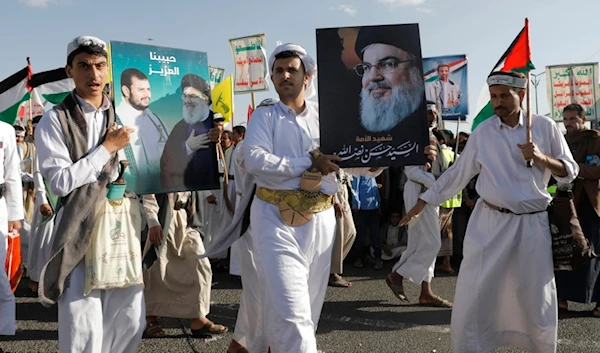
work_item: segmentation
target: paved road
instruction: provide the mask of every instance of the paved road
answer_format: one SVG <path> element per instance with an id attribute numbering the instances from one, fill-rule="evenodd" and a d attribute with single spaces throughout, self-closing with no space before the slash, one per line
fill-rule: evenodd
<path id="1" fill-rule="evenodd" d="M 319 348 L 323 353 L 355 353 L 370 352 L 393 353 L 407 352 L 414 353 L 450 353 L 450 310 L 400 304 L 382 281 L 392 264 L 387 264 L 386 271 L 375 271 L 368 268 L 358 269 L 347 266 L 347 278 L 355 284 L 350 288 L 329 288 L 317 336 Z M 55 308 L 45 309 L 31 296 L 27 297 L 26 279 L 17 293 L 18 334 L 9 340 L 0 337 L 0 347 L 6 352 L 16 353 L 57 352 L 57 316 Z M 144 339 L 139 352 L 182 352 L 225 353 L 231 338 L 230 334 L 208 340 L 192 339 L 188 337 L 189 322 L 165 318 L 161 322 L 169 337 L 160 339 Z M 577 311 L 571 317 L 560 320 L 558 353 L 600 352 L 600 319 L 590 317 L 589 313 L 593 306 L 587 305 L 573 305 L 572 309 Z M 215 273 L 212 297 L 213 304 L 209 318 L 232 328 L 235 322 L 240 292 L 239 281 L 227 275 Z M 434 291 L 446 298 L 453 299 L 456 277 L 436 277 L 433 284 Z M 406 284 L 407 293 L 412 300 L 418 297 L 419 287 Z M 521 350 L 503 348 L 494 353 L 517 353 Z"/>

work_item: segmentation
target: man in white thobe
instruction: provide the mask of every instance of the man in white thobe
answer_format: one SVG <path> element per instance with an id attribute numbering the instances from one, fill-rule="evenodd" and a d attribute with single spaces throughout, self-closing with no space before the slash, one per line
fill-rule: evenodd
<path id="1" fill-rule="evenodd" d="M 137 129 L 131 135 L 131 144 L 119 152 L 121 159 L 127 159 L 130 163 L 126 173 L 131 175 L 127 180 L 130 188 L 140 194 L 156 192 L 160 187 L 160 160 L 170 131 L 166 124 L 155 114 L 149 108 L 151 97 L 151 88 L 147 76 L 136 68 L 128 68 L 121 73 L 121 82 L 122 102 L 116 107 L 117 123 Z"/>
<path id="2" fill-rule="evenodd" d="M 408 301 L 403 289 L 403 279 L 407 279 L 412 282 L 421 286 L 421 292 L 419 298 L 419 305 L 447 308 L 452 308 L 452 303 L 434 294 L 431 288 L 431 282 L 434 276 L 435 262 L 441 246 L 439 216 L 439 205 L 427 205 L 418 220 L 408 225 L 408 238 L 407 247 L 387 278 L 386 283 L 400 300 Z M 436 179 L 442 173 L 442 164 L 441 160 L 443 156 L 438 150 L 438 156 L 431 169 L 431 173 L 420 166 L 406 166 L 404 170 L 407 180 L 404 186 L 404 202 L 406 209 L 412 208 L 417 202 L 421 194 L 427 189 L 432 187 Z M 431 126 L 437 112 L 434 104 L 428 103 L 428 119 Z"/>
<path id="3" fill-rule="evenodd" d="M 237 186 L 243 182 L 236 181 L 236 178 L 243 178 L 240 165 L 242 158 L 242 147 L 246 129 L 242 126 L 237 126 L 233 127 L 230 138 L 233 144 L 231 147 L 231 153 L 228 165 L 229 182 L 228 189 L 228 196 L 235 211 L 237 199 L 241 197 L 241 191 L 238 196 Z M 229 270 L 231 275 L 241 276 L 241 270 L 238 252 L 239 252 L 239 242 L 235 242 L 230 249 L 230 263 Z"/>
<path id="4" fill-rule="evenodd" d="M 91 240 L 92 227 L 95 222 L 94 205 L 105 202 L 108 183 L 116 179 L 118 162 L 117 152 L 129 144 L 132 129 L 127 127 L 118 128 L 114 118 L 114 111 L 108 97 L 102 93 L 108 73 L 106 43 L 97 38 L 86 36 L 76 38 L 67 45 L 67 75 L 73 79 L 76 88 L 63 102 L 45 113 L 35 132 L 35 140 L 45 147 L 38 150 L 40 173 L 50 183 L 51 191 L 60 197 L 54 230 L 53 251 L 50 259 L 42 270 L 39 287 L 40 302 L 47 307 L 58 303 L 59 339 L 59 353 L 123 353 L 136 352 L 141 341 L 145 323 L 145 308 L 142 286 L 135 286 L 102 290 L 96 289 L 84 296 L 84 288 L 86 279 L 85 254 Z"/>
<path id="5" fill-rule="evenodd" d="M 406 224 L 428 205 L 439 205 L 463 189 L 475 175 L 480 174 L 475 188 L 480 196 L 467 229 L 463 250 L 464 258 L 459 273 L 451 322 L 452 347 L 454 353 L 486 353 L 502 346 L 512 346 L 538 353 L 556 353 L 558 311 L 553 267 L 552 242 L 548 216 L 546 210 L 552 198 L 546 190 L 551 174 L 558 182 L 569 183 L 577 176 L 579 169 L 557 124 L 546 116 L 531 115 L 532 142 L 527 142 L 526 113 L 520 108 L 528 82 L 525 75 L 512 72 L 494 72 L 487 79 L 495 115 L 479 125 L 472 134 L 460 158 L 420 198 L 416 206 L 407 213 L 400 224 Z M 533 161 L 533 166 L 528 168 L 526 161 Z"/>
<path id="6" fill-rule="evenodd" d="M 256 256 L 260 294 L 262 318 L 268 344 L 272 353 L 292 352 L 307 353 L 317 353 L 315 335 L 328 281 L 336 222 L 333 207 L 333 195 L 338 191 L 338 183 L 334 172 L 340 168 L 334 163 L 339 157 L 319 154 L 319 121 L 317 104 L 306 100 L 315 94 L 313 80 L 316 74 L 316 63 L 301 46 L 293 44 L 284 44 L 277 47 L 269 59 L 273 82 L 279 95 L 280 101 L 269 106 L 260 107 L 255 110 L 247 131 L 243 152 L 246 170 L 256 179 L 257 191 L 251 207 L 250 223 L 252 228 L 251 235 Z M 302 174 L 309 169 L 320 172 L 320 184 L 301 183 Z M 291 195 L 306 202 L 305 207 L 288 208 L 283 199 Z M 381 171 L 376 168 L 371 174 L 368 168 L 353 171 L 376 177 Z M 302 193 L 313 189 L 314 200 L 303 199 Z"/>
<path id="7" fill-rule="evenodd" d="M 14 128 L 8 124 L 0 121 L 0 235 L 0 264 L 5 264 L 9 233 L 18 232 L 21 228 L 21 221 L 24 217 L 24 213 L 22 189 L 21 174 L 19 165 L 20 161 L 17 152 Z M 3 265 L 0 269 L 0 335 L 14 335 L 16 331 L 15 302 L 15 298 L 10 286 L 9 279 Z"/>
<path id="8" fill-rule="evenodd" d="M 42 268 L 49 258 L 52 245 L 52 237 L 54 222 L 54 210 L 56 206 L 56 196 L 47 190 L 47 183 L 43 178 L 39 170 L 39 159 L 36 152 L 33 162 L 34 163 L 33 172 L 33 179 L 35 195 L 35 203 L 33 221 L 31 227 L 30 239 L 28 251 L 28 262 L 27 273 L 29 277 L 29 287 L 34 293 L 38 293 L 38 284 Z M 42 116 L 38 116 L 33 119 L 32 126 L 34 132 Z M 39 141 L 36 147 L 40 147 Z"/>
<path id="9" fill-rule="evenodd" d="M 234 263 L 238 265 L 242 283 L 242 290 L 239 307 L 231 343 L 228 348 L 228 353 L 266 352 L 268 348 L 262 322 L 262 315 L 260 303 L 260 287 L 257 270 L 256 252 L 253 247 L 252 237 L 250 236 L 251 226 L 249 226 L 245 233 L 231 245 L 231 257 L 232 269 Z M 243 139 L 237 143 L 236 148 L 232 156 L 231 167 L 235 177 L 236 203 L 235 215 L 238 216 L 247 210 L 239 202 L 246 193 L 252 193 L 255 185 L 255 181 L 252 175 L 246 172 L 242 152 L 244 143 Z"/>

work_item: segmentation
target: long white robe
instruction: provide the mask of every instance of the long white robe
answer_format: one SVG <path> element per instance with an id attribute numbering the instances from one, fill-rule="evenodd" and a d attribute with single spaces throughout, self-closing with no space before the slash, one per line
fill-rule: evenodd
<path id="1" fill-rule="evenodd" d="M 204 231 L 205 236 L 204 241 L 205 247 L 209 247 L 215 238 L 219 236 L 231 222 L 232 216 L 226 205 L 222 188 L 217 190 L 206 190 L 202 192 L 203 196 L 201 200 L 197 200 L 201 205 L 203 211 Z M 227 256 L 227 250 L 213 257 L 219 259 L 225 259 Z M 216 198 L 216 204 L 210 203 L 206 200 L 211 195 Z M 221 178 L 221 183 L 223 183 L 223 178 Z"/>
<path id="2" fill-rule="evenodd" d="M 28 252 L 28 276 L 32 281 L 39 282 L 41 270 L 49 259 L 52 246 L 54 221 L 55 214 L 46 218 L 40 212 L 40 206 L 49 203 L 43 178 L 39 170 L 39 161 L 37 157 L 34 160 L 34 165 L 33 180 L 35 188 L 35 204 L 30 241 Z"/>
<path id="3" fill-rule="evenodd" d="M 423 282 L 430 282 L 434 276 L 435 264 L 436 258 L 441 246 L 439 218 L 439 207 L 436 205 L 427 204 L 420 215 L 414 222 L 410 222 L 408 226 L 408 236 L 407 247 L 398 261 L 393 267 L 393 271 L 416 284 L 420 285 Z M 422 193 L 422 185 L 429 187 L 433 186 L 435 179 L 433 174 L 424 171 L 422 167 L 414 166 L 407 166 L 405 169 L 407 180 L 404 187 L 404 201 L 407 211 L 416 205 L 419 197 Z"/>
<path id="4" fill-rule="evenodd" d="M 59 353 L 124 353 L 135 352 L 140 343 L 145 325 L 145 307 L 142 287 L 138 286 L 105 290 L 94 290 L 87 296 L 83 296 L 85 277 L 85 260 L 82 260 L 69 276 L 63 294 L 58 301 L 59 329 Z M 101 132 L 106 120 L 105 112 L 110 104 L 106 99 L 101 108 L 97 109 L 77 96 L 78 101 L 83 111 L 87 126 L 87 138 L 89 153 L 84 157 L 73 163 L 65 143 L 65 137 L 54 109 L 47 111 L 35 130 L 35 140 L 45 147 L 38 149 L 40 171 L 45 180 L 49 180 L 51 190 L 59 197 L 66 196 L 74 190 L 88 183 L 95 182 L 111 155 L 99 142 Z M 63 216 L 64 207 L 56 213 L 56 225 L 60 222 Z"/>
<path id="5" fill-rule="evenodd" d="M 0 271 L 0 335 L 14 335 L 16 330 L 15 305 L 15 298 L 10 286 L 8 277 L 4 268 L 8 243 L 8 222 L 20 220 L 24 219 L 24 213 L 22 187 L 19 164 L 20 162 L 16 149 L 15 131 L 13 127 L 3 122 L 0 122 L 0 184 L 5 184 L 5 191 L 4 195 L 0 200 L 0 262 L 1 266 Z"/>
<path id="6" fill-rule="evenodd" d="M 317 353 L 315 336 L 328 282 L 336 221 L 333 208 L 316 214 L 306 224 L 292 228 L 283 223 L 277 206 L 255 198 L 251 208 L 252 240 L 256 255 L 259 284 L 261 289 L 260 302 L 267 341 L 272 353 L 292 352 L 305 353 Z M 319 147 L 319 127 L 318 108 L 316 103 L 307 101 L 305 110 L 299 114 L 281 102 L 255 110 L 246 134 L 243 155 L 246 170 L 255 177 L 257 186 L 278 190 L 299 190 L 301 175 L 312 163 L 309 153 Z M 321 193 L 333 195 L 338 191 L 338 181 L 334 172 L 321 178 Z M 345 170 L 350 174 L 359 173 L 371 176 L 378 176 L 382 170 L 370 174 L 367 168 Z"/>
<path id="7" fill-rule="evenodd" d="M 231 152 L 228 159 L 228 175 L 233 176 L 233 180 L 229 178 L 228 193 L 230 201 L 235 210 L 237 211 L 237 206 L 238 192 L 241 197 L 241 191 L 238 191 L 238 183 L 237 178 L 243 178 L 243 175 L 240 171 L 240 167 L 237 166 L 241 159 L 242 155 L 241 151 L 243 144 L 243 140 L 230 148 Z M 241 276 L 242 271 L 239 254 L 240 248 L 239 241 L 237 241 L 230 247 L 230 260 L 229 271 L 231 275 Z"/>
<path id="8" fill-rule="evenodd" d="M 545 189 L 551 174 L 550 170 L 539 165 L 528 168 L 517 145 L 526 142 L 525 120 L 522 113 L 519 124 L 514 127 L 507 126 L 496 116 L 482 123 L 472 134 L 461 156 L 420 199 L 437 206 L 462 190 L 475 175 L 479 174 L 476 188 L 480 197 L 468 226 L 463 249 L 464 259 L 459 272 L 451 323 L 452 344 L 454 353 L 486 353 L 502 346 L 512 346 L 538 353 L 556 353 L 557 329 L 557 304 L 551 248 L 551 236 L 546 212 L 530 215 L 504 214 L 486 207 L 482 200 L 517 213 L 544 211 L 552 198 Z M 553 176 L 560 182 L 568 183 L 576 177 L 579 169 L 557 124 L 547 117 L 534 115 L 532 119 L 533 141 L 541 152 L 562 161 L 568 173 L 566 177 Z"/>

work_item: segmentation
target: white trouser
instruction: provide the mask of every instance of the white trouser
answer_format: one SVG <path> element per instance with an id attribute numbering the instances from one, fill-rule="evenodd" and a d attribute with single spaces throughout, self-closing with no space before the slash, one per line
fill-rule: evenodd
<path id="1" fill-rule="evenodd" d="M 14 335 L 16 331 L 16 320 L 15 297 L 12 292 L 7 274 L 5 268 L 6 255 L 8 244 L 8 224 L 6 203 L 3 196 L 0 200 L 0 240 L 3 244 L 0 244 L 0 316 L 0 335 Z"/>
<path id="2" fill-rule="evenodd" d="M 434 276 L 435 264 L 441 245 L 438 207 L 427 204 L 413 226 L 409 223 L 407 242 L 407 247 L 396 264 L 393 266 L 393 271 L 416 284 L 420 285 L 423 282 L 431 282 Z"/>
<path id="3" fill-rule="evenodd" d="M 317 353 L 316 331 L 324 300 L 330 273 L 331 256 L 335 233 L 336 221 L 333 208 L 314 215 L 312 219 L 303 226 L 291 227 L 284 224 L 277 206 L 255 198 L 251 210 L 252 237 L 256 255 L 259 283 L 261 291 L 260 300 L 263 324 L 266 328 L 266 337 L 272 353 Z"/>
<path id="4" fill-rule="evenodd" d="M 250 228 L 235 244 L 238 244 L 239 251 L 238 253 L 241 272 L 242 290 L 235 328 L 233 335 L 234 340 L 245 347 L 251 352 L 267 352 L 268 348 L 263 326 L 261 322 L 260 289 L 254 251 L 252 244 L 252 239 L 250 233 Z"/>
<path id="5" fill-rule="evenodd" d="M 85 278 L 85 261 L 83 261 L 75 268 L 67 279 L 66 287 L 58 303 L 59 341 L 59 353 L 132 353 L 137 352 L 145 326 L 145 306 L 142 286 L 104 290 L 94 290 L 87 296 L 83 295 Z"/>

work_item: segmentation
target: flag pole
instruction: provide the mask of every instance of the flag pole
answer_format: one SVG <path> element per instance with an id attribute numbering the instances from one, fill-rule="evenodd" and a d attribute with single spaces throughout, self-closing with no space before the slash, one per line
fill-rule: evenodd
<path id="1" fill-rule="evenodd" d="M 235 103 L 234 105 L 235 96 L 233 84 L 233 78 L 231 78 L 230 81 L 230 85 L 231 103 L 231 124 L 232 130 L 234 126 L 235 127 L 234 121 L 235 109 Z"/>
<path id="2" fill-rule="evenodd" d="M 30 92 L 29 103 L 29 120 L 33 119 L 32 118 L 32 94 L 33 90 L 31 90 Z M 31 64 L 30 60 L 30 57 L 27 57 L 27 62 L 29 69 Z M 29 87 L 29 82 L 27 83 L 28 87 Z M 28 81 L 30 78 L 32 77 L 28 77 Z M 24 124 L 23 120 L 22 123 Z"/>
<path id="3" fill-rule="evenodd" d="M 531 85 L 530 86 L 531 77 L 531 73 L 528 69 L 527 74 L 527 80 L 528 80 L 526 96 L 527 112 L 527 119 L 526 117 L 527 123 L 527 143 L 532 143 L 532 131 L 531 126 L 532 122 L 531 101 L 531 89 L 530 91 Z M 527 166 L 528 168 L 532 168 L 533 164 L 533 160 L 529 160 L 528 162 L 527 160 Z"/>
<path id="4" fill-rule="evenodd" d="M 531 71 L 528 67 L 527 74 L 527 79 L 526 100 L 527 110 L 526 121 L 527 143 L 532 143 L 532 127 L 531 129 L 532 122 L 531 99 Z M 528 18 L 525 19 L 526 31 L 527 38 L 529 41 L 529 33 Z M 533 159 L 526 162 L 528 168 L 532 168 L 533 164 Z"/>

